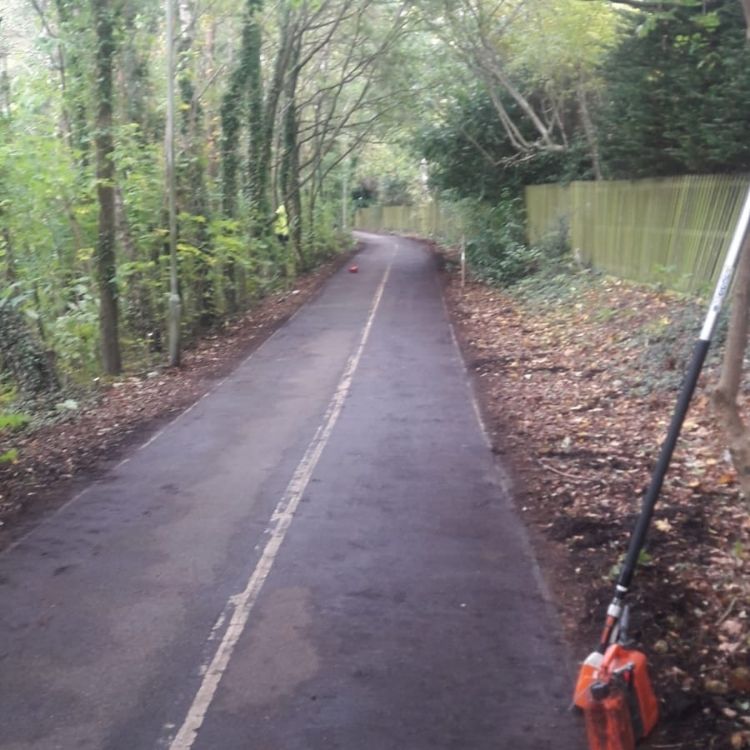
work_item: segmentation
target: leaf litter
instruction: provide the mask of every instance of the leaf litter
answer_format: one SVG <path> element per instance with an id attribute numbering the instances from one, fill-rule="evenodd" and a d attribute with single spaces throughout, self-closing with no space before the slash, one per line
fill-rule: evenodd
<path id="1" fill-rule="evenodd" d="M 687 358 L 700 328 L 702 303 L 671 293 L 586 272 L 561 274 L 540 287 L 511 293 L 469 280 L 464 288 L 448 262 L 444 276 L 446 300 L 481 404 L 494 449 L 513 472 L 517 505 L 530 528 L 541 563 L 553 591 L 576 658 L 583 659 L 596 642 L 621 561 L 673 409 Z M 710 390 L 718 376 L 720 340 L 702 375 L 658 505 L 630 595 L 634 625 L 646 651 L 661 704 L 662 721 L 645 746 L 698 749 L 750 748 L 750 521 L 710 406 Z"/>

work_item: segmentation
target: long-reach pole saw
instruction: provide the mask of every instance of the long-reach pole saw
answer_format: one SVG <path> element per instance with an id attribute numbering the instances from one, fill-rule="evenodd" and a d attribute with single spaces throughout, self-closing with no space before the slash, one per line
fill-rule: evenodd
<path id="1" fill-rule="evenodd" d="M 629 690 L 630 722 L 634 741 L 647 735 L 656 723 L 658 711 L 646 670 L 645 656 L 625 644 L 624 626 L 627 618 L 625 602 L 661 489 L 716 327 L 719 315 L 729 292 L 750 222 L 750 188 L 747 193 L 699 338 L 696 342 L 667 433 L 642 504 L 641 512 L 631 535 L 628 549 L 618 577 L 613 598 L 607 610 L 605 622 L 597 649 L 583 662 L 574 694 L 574 704 L 586 712 L 590 746 L 607 750 L 632 747 L 632 741 L 623 740 L 622 717 L 615 716 L 619 708 L 605 721 L 606 707 L 618 703 L 613 698 L 619 686 L 626 694 Z M 592 723 L 599 723 L 599 730 L 590 728 Z"/>

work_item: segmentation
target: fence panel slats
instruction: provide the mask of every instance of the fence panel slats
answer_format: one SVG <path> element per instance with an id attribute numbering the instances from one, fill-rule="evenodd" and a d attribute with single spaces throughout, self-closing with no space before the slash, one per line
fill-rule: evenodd
<path id="1" fill-rule="evenodd" d="M 583 262 L 608 273 L 641 282 L 659 282 L 673 289 L 690 293 L 702 293 L 715 282 L 750 180 L 747 176 L 703 175 L 631 181 L 574 182 L 566 186 L 556 184 L 526 187 L 527 242 L 538 245 L 549 233 L 566 231 L 575 253 Z M 465 226 L 459 206 L 432 202 L 420 206 L 373 206 L 357 211 L 355 226 L 363 230 L 401 232 L 433 237 L 449 244 L 457 244 L 463 235 Z"/>
<path id="2" fill-rule="evenodd" d="M 456 244 L 460 241 L 463 231 L 463 221 L 459 208 L 447 203 L 431 202 L 418 206 L 382 206 L 374 205 L 356 211 L 354 224 L 357 229 L 376 232 L 395 232 L 435 238 L 448 244 Z"/>
<path id="3" fill-rule="evenodd" d="M 637 281 L 662 283 L 681 292 L 700 293 L 713 284 L 720 269 L 721 261 L 740 211 L 749 178 L 745 176 L 703 175 L 633 181 L 575 182 L 565 187 L 554 185 L 526 187 L 527 226 L 529 243 L 539 243 L 547 233 L 557 230 L 561 220 L 568 223 L 571 244 L 580 258 L 600 270 Z"/>

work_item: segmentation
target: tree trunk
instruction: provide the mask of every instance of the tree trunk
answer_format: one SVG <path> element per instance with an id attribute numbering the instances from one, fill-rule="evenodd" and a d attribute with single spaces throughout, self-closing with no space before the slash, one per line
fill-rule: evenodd
<path id="1" fill-rule="evenodd" d="M 225 217 L 232 219 L 236 216 L 239 165 L 238 149 L 241 130 L 241 117 L 246 90 L 248 97 L 248 130 L 249 138 L 248 189 L 252 211 L 257 215 L 252 218 L 262 221 L 269 212 L 266 197 L 266 188 L 261 175 L 261 160 L 263 131 L 263 107 L 261 65 L 262 36 L 258 16 L 262 10 L 263 0 L 248 0 L 242 33 L 242 42 L 237 66 L 231 74 L 228 88 L 222 100 L 221 111 L 222 133 L 222 209 Z M 228 312 L 237 311 L 239 299 L 244 297 L 244 277 L 234 260 L 230 259 L 224 264 L 225 298 Z"/>
<path id="2" fill-rule="evenodd" d="M 740 0 L 745 20 L 746 28 L 746 38 L 750 43 L 750 0 Z"/>
<path id="3" fill-rule="evenodd" d="M 87 78 L 81 50 L 87 50 L 89 41 L 87 29 L 88 21 L 86 17 L 80 18 L 84 11 L 76 3 L 69 0 L 56 0 L 56 5 L 62 41 L 59 48 L 63 103 L 63 120 L 67 123 L 69 130 L 68 135 L 70 144 L 76 152 L 76 156 L 81 166 L 86 168 L 89 164 L 90 150 L 90 138 L 87 105 Z M 94 24 L 96 24 L 96 8 L 92 5 L 94 9 Z M 99 41 L 97 29 L 97 46 Z"/>
<path id="4" fill-rule="evenodd" d="M 5 300 L 0 306 L 0 368 L 9 373 L 19 388 L 25 395 L 36 397 L 55 391 L 58 387 L 57 375 L 48 355 L 29 329 L 23 314 L 11 304 L 9 300 Z"/>
<path id="5" fill-rule="evenodd" d="M 116 271 L 115 246 L 116 231 L 114 148 L 112 130 L 113 68 L 114 48 L 114 12 L 108 0 L 91 0 L 96 37 L 95 70 L 96 133 L 95 137 L 97 190 L 99 209 L 96 261 L 100 303 L 99 320 L 103 371 L 107 374 L 115 375 L 121 372 L 121 360 L 118 330 L 118 295 L 115 277 Z"/>
<path id="6" fill-rule="evenodd" d="M 241 59 L 238 67 L 231 75 L 229 85 L 222 101 L 221 110 L 222 137 L 221 142 L 222 182 L 222 211 L 225 218 L 234 219 L 236 215 L 239 164 L 238 147 L 240 128 L 241 96 L 245 80 L 244 70 Z M 237 269 L 233 258 L 225 262 L 223 270 L 227 312 L 235 312 L 238 307 L 237 278 Z"/>
<path id="7" fill-rule="evenodd" d="M 148 97 L 150 93 L 149 72 L 149 59 L 137 41 L 139 8 L 137 3 L 132 0 L 127 0 L 123 5 L 123 18 L 124 34 L 128 42 L 122 46 L 120 68 L 122 86 L 121 90 L 125 116 L 128 122 L 137 124 L 139 128 L 139 135 L 145 144 L 149 136 L 157 133 L 147 133 L 149 125 Z"/>
<path id="8" fill-rule="evenodd" d="M 286 110 L 284 116 L 284 149 L 282 159 L 282 189 L 288 217 L 290 242 L 294 253 L 298 260 L 301 268 L 305 269 L 307 264 L 303 249 L 302 214 L 300 179 L 296 92 L 299 74 L 298 62 L 300 54 L 300 39 L 295 41 L 291 59 L 291 69 L 287 77 L 286 96 Z"/>
<path id="9" fill-rule="evenodd" d="M 257 217 L 262 221 L 270 212 L 267 197 L 267 181 L 262 160 L 265 116 L 264 111 L 261 55 L 262 37 L 258 19 L 263 7 L 263 0 L 248 0 L 247 38 L 245 63 L 247 67 L 248 117 L 248 152 L 249 194 L 252 210 L 257 213 Z"/>
<path id="10" fill-rule="evenodd" d="M 586 92 L 583 84 L 579 84 L 576 91 L 579 108 L 579 111 L 588 147 L 595 179 L 602 180 L 603 178 L 597 133 L 590 116 L 587 100 Z"/>
<path id="11" fill-rule="evenodd" d="M 194 235 L 190 239 L 200 252 L 197 262 L 194 296 L 197 304 L 198 328 L 207 329 L 217 320 L 213 280 L 211 274 L 212 247 L 208 231 L 210 212 L 203 147 L 204 135 L 203 109 L 197 96 L 187 61 L 193 44 L 195 10 L 193 0 L 180 0 L 179 6 L 181 31 L 179 50 L 183 63 L 178 75 L 178 83 L 182 104 L 183 115 L 181 133 L 184 146 L 178 159 L 178 208 L 199 219 L 195 222 Z"/>
<path id="12" fill-rule="evenodd" d="M 721 426 L 726 437 L 734 466 L 737 472 L 741 491 L 746 500 L 750 501 L 750 432 L 741 415 L 737 399 L 741 385 L 745 350 L 747 345 L 749 322 L 748 316 L 750 308 L 750 234 L 745 240 L 740 259 L 734 286 L 728 335 L 720 379 L 713 396 L 713 402 Z"/>
<path id="13" fill-rule="evenodd" d="M 259 195 L 263 194 L 267 207 L 269 201 L 277 202 L 277 173 L 274 174 L 274 183 L 271 187 L 271 163 L 274 146 L 278 133 L 276 129 L 277 113 L 284 85 L 284 77 L 289 65 L 289 60 L 294 40 L 295 29 L 291 21 L 291 13 L 289 6 L 285 3 L 282 20 L 280 20 L 279 47 L 274 65 L 274 72 L 266 97 L 264 117 L 264 129 L 260 154 L 260 161 L 257 173 Z"/>
<path id="14" fill-rule="evenodd" d="M 241 93 L 244 82 L 244 76 L 241 69 L 237 69 L 232 75 L 226 92 L 223 98 L 220 112 L 222 127 L 221 151 L 222 157 L 222 211 L 226 218 L 234 218 L 236 214 L 239 163 L 238 152 L 238 145 L 240 130 Z"/>

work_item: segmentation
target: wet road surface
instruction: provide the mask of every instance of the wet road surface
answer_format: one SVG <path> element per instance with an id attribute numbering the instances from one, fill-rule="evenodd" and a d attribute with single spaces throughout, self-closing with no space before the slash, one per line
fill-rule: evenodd
<path id="1" fill-rule="evenodd" d="M 359 274 L 338 273 L 319 295 L 221 384 L 110 473 L 0 556 L 0 747 L 9 750 L 96 749 L 249 750 L 581 750 L 584 746 L 580 721 L 566 712 L 572 680 L 553 610 L 544 596 L 525 534 L 504 490 L 503 475 L 486 444 L 441 300 L 433 259 L 417 244 L 398 238 L 363 235 L 366 247 L 357 258 Z"/>

